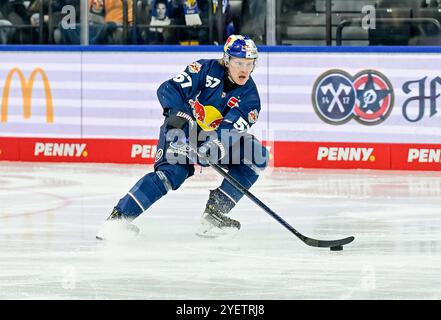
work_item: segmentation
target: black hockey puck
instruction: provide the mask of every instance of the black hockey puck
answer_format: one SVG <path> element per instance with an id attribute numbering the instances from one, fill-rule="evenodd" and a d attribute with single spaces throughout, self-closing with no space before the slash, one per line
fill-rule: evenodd
<path id="1" fill-rule="evenodd" d="M 343 246 L 339 245 L 341 246 L 338 246 L 330 247 L 330 250 L 333 251 L 339 251 L 343 250 Z"/>

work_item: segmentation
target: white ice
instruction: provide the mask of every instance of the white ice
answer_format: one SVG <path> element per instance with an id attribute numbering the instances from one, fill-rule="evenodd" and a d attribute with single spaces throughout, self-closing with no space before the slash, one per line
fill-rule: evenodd
<path id="1" fill-rule="evenodd" d="M 217 187 L 221 180 L 215 172 L 209 169 L 198 172 L 177 191 L 171 192 L 135 221 L 142 231 L 138 238 L 111 242 L 96 241 L 95 234 L 118 200 L 152 167 L 147 165 L 77 164 L 51 164 L 0 162 L 0 299 L 297 299 L 441 299 L 441 172 L 341 170 L 273 169 L 264 173 L 251 191 L 301 233 L 314 238 L 327 239 L 355 236 L 355 241 L 339 252 L 307 246 L 248 199 L 244 198 L 230 215 L 242 222 L 242 229 L 235 237 L 215 240 L 198 238 L 195 234 L 210 189 Z"/>

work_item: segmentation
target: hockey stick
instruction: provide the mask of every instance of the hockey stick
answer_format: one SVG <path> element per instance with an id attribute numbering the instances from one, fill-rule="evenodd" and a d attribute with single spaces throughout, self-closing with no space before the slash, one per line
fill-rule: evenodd
<path id="1" fill-rule="evenodd" d="M 303 242 L 308 245 L 314 247 L 321 247 L 332 248 L 336 247 L 335 250 L 341 250 L 343 245 L 351 243 L 355 238 L 352 236 L 346 238 L 334 240 L 320 240 L 311 238 L 306 236 L 302 234 L 294 228 L 287 222 L 267 206 L 247 189 L 240 184 L 237 180 L 222 169 L 218 164 L 210 162 L 206 157 L 190 146 L 187 147 L 196 153 L 199 157 L 205 161 L 216 171 L 236 188 L 245 195 L 252 201 L 287 229 L 296 236 Z"/>
<path id="2" fill-rule="evenodd" d="M 351 243 L 355 238 L 352 236 L 346 238 L 334 240 L 320 240 L 311 238 L 304 235 L 291 226 L 291 225 L 278 215 L 255 196 L 239 182 L 226 172 L 217 164 L 212 162 L 205 156 L 199 153 L 197 148 L 188 143 L 176 148 L 182 150 L 190 160 L 194 160 L 190 156 L 190 152 L 194 152 L 196 154 L 207 163 L 216 171 L 236 188 L 267 213 L 307 245 L 314 247 L 324 247 L 336 250 L 341 250 L 343 245 Z M 183 121 L 188 122 L 191 131 L 195 124 L 191 116 L 183 112 L 178 112 L 176 116 L 182 124 Z M 179 124 L 176 128 L 182 128 Z M 174 147 L 171 142 L 170 146 Z"/>

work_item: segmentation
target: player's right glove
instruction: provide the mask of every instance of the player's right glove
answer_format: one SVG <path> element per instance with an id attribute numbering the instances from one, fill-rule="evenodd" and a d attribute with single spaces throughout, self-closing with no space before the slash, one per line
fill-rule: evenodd
<path id="1" fill-rule="evenodd" d="M 170 149 L 174 154 L 172 161 L 177 161 L 182 164 L 187 163 L 187 158 L 191 161 L 189 162 L 193 164 L 197 163 L 197 158 L 195 152 L 195 148 L 190 148 L 190 143 L 188 137 L 190 131 L 194 129 L 194 121 L 190 115 L 182 111 L 174 112 L 170 112 L 170 110 L 165 110 L 164 115 L 166 116 L 165 123 L 167 129 L 166 140 L 170 141 L 169 146 Z M 179 155 L 183 156 L 185 158 L 179 158 Z"/>
<path id="2" fill-rule="evenodd" d="M 180 111 L 176 113 L 171 113 L 168 109 L 164 114 L 166 117 L 166 125 L 171 128 L 180 129 L 184 129 L 184 128 L 188 123 L 190 130 L 194 125 L 194 121 L 190 115 L 184 112 Z"/>
<path id="3" fill-rule="evenodd" d="M 198 153 L 200 165 L 207 166 L 211 163 L 216 163 L 218 162 L 225 157 L 226 153 L 225 147 L 224 146 L 221 141 L 217 140 L 219 139 L 213 139 L 215 140 L 210 140 L 204 143 L 198 148 Z"/>

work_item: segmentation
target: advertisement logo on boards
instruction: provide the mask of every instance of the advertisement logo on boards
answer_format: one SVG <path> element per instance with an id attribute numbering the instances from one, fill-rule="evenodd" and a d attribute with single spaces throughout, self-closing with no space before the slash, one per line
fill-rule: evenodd
<path id="1" fill-rule="evenodd" d="M 403 84 L 402 89 L 405 94 L 410 97 L 405 100 L 402 107 L 402 113 L 404 118 L 409 122 L 417 122 L 421 120 L 426 116 L 426 112 L 429 111 L 428 118 L 431 118 L 438 114 L 437 106 L 439 105 L 439 98 L 441 95 L 439 92 L 439 88 L 441 85 L 441 77 L 429 78 L 426 76 L 420 79 L 407 81 Z"/>
<path id="2" fill-rule="evenodd" d="M 87 144 L 83 143 L 63 143 L 41 142 L 36 142 L 34 148 L 34 156 L 55 157 L 77 157 L 75 158 L 83 157 L 87 157 L 89 154 L 87 150 L 86 151 Z"/>
<path id="3" fill-rule="evenodd" d="M 427 148 L 410 148 L 408 152 L 408 157 L 407 162 L 410 163 L 441 163 L 441 149 Z"/>
<path id="4" fill-rule="evenodd" d="M 317 161 L 345 161 L 368 162 L 366 161 L 374 162 L 376 159 L 375 155 L 373 154 L 374 148 L 349 147 L 326 147 L 320 146 L 317 151 Z"/>
<path id="5" fill-rule="evenodd" d="M 387 119 L 392 110 L 394 102 L 394 93 L 392 85 L 386 76 L 379 72 L 371 69 L 362 71 L 358 73 L 353 77 L 348 73 L 342 70 L 334 69 L 326 72 L 319 76 L 313 87 L 312 98 L 312 103 L 315 111 L 319 118 L 328 124 L 337 125 L 341 125 L 353 119 L 364 125 L 375 125 L 380 123 Z"/>
<path id="6" fill-rule="evenodd" d="M 25 77 L 23 72 L 18 68 L 11 69 L 7 75 L 2 95 L 1 106 L 1 115 L 0 122 L 6 123 L 8 119 L 8 106 L 12 79 L 16 73 L 20 82 L 23 102 L 23 117 L 28 120 L 31 116 L 31 106 L 33 89 L 36 75 L 40 74 L 43 84 L 46 101 L 46 123 L 53 123 L 54 119 L 53 102 L 49 80 L 46 74 L 42 68 L 36 67 L 31 73 L 28 80 Z"/>
<path id="7" fill-rule="evenodd" d="M 155 158 L 156 153 L 157 154 L 157 149 L 156 145 L 152 145 L 148 144 L 147 145 L 137 144 L 132 144 L 131 153 L 131 158 L 145 158 L 143 159 Z M 162 150 L 161 148 L 158 152 L 162 154 Z"/>

